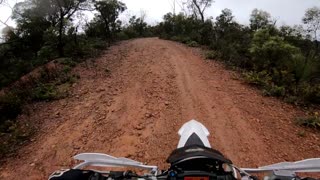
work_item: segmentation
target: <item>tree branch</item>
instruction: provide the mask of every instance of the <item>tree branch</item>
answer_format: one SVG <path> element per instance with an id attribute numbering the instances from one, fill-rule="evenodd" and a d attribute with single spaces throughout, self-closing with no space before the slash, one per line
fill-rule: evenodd
<path id="1" fill-rule="evenodd" d="M 203 14 L 205 10 L 208 6 L 209 5 L 209 1 L 207 0 L 206 3 L 203 8 L 201 13 Z"/>
<path id="2" fill-rule="evenodd" d="M 201 10 L 201 9 L 196 0 L 192 0 L 193 3 L 197 9 L 201 17 L 201 19 L 204 23 L 204 19 L 203 12 Z"/>
<path id="3" fill-rule="evenodd" d="M 81 3 L 80 1 L 79 1 L 74 9 L 66 18 L 67 19 L 68 19 L 78 10 L 80 9 L 78 9 Z M 70 9 L 68 13 L 69 13 L 71 9 Z"/>
<path id="4" fill-rule="evenodd" d="M 0 22 L 0 23 L 6 26 L 6 27 L 10 27 L 7 23 L 2 21 L 1 19 Z"/>

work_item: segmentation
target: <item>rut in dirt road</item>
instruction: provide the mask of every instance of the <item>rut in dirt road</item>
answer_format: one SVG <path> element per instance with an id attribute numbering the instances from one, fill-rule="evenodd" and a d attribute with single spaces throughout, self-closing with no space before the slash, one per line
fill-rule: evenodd
<path id="1" fill-rule="evenodd" d="M 46 179 L 49 174 L 55 170 L 65 167 L 72 167 L 75 162 L 71 159 L 75 154 L 83 152 L 98 152 L 127 157 L 154 165 L 158 165 L 162 168 L 166 167 L 165 160 L 178 143 L 178 137 L 177 132 L 182 124 L 192 119 L 197 119 L 205 125 L 211 133 L 209 139 L 213 147 L 221 151 L 236 164 L 240 166 L 259 166 L 286 160 L 294 161 L 318 156 L 320 152 L 319 133 L 307 130 L 306 137 L 300 137 L 296 134 L 303 129 L 293 124 L 292 119 L 302 112 L 273 98 L 262 97 L 259 92 L 249 87 L 236 78 L 232 72 L 226 70 L 217 62 L 204 60 L 200 55 L 199 50 L 186 47 L 180 44 L 155 38 L 147 38 L 122 42 L 114 46 L 98 59 L 80 65 L 73 70 L 80 74 L 81 78 L 72 89 L 72 96 L 56 102 L 33 104 L 33 111 L 29 116 L 23 115 L 19 119 L 40 122 L 40 130 L 33 142 L 20 150 L 15 157 L 9 158 L 0 168 L 0 179 Z"/>

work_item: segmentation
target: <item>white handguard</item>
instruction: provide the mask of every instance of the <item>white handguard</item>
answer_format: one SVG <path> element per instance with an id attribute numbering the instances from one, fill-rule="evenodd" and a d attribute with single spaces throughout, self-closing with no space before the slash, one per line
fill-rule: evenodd
<path id="1" fill-rule="evenodd" d="M 251 173 L 265 172 L 277 170 L 285 170 L 293 172 L 320 172 L 320 158 L 314 158 L 312 159 L 306 159 L 301 161 L 293 162 L 283 162 L 266 166 L 261 167 L 257 168 L 242 168 L 240 169 L 246 172 Z"/>
<path id="2" fill-rule="evenodd" d="M 151 170 L 153 172 L 158 171 L 158 170 L 157 166 L 153 166 L 145 165 L 143 163 L 126 158 L 121 157 L 119 158 L 111 156 L 106 154 L 96 153 L 84 153 L 73 156 L 75 160 L 84 161 L 73 168 L 74 169 L 81 169 L 88 166 L 92 166 L 109 167 L 132 167 Z"/>

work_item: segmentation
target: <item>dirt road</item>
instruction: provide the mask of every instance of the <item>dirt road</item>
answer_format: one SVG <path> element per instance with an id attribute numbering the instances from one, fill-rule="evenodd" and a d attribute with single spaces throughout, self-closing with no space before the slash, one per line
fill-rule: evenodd
<path id="1" fill-rule="evenodd" d="M 75 163 L 71 157 L 77 153 L 86 152 L 98 152 L 133 158 L 139 161 L 166 167 L 165 159 L 176 146 L 178 141 L 177 131 L 182 124 L 192 119 L 196 119 L 203 123 L 211 132 L 210 141 L 215 148 L 221 151 L 236 164 L 240 166 L 259 166 L 286 160 L 291 161 L 320 156 L 320 134 L 296 126 L 292 121 L 294 117 L 303 113 L 291 106 L 274 99 L 261 96 L 259 92 L 237 79 L 233 72 L 226 70 L 217 62 L 205 60 L 199 55 L 199 51 L 174 42 L 166 41 L 155 38 L 148 38 L 122 42 L 106 51 L 104 55 L 93 62 L 84 63 L 73 70 L 80 74 L 81 78 L 72 88 L 71 96 L 65 99 L 47 103 L 40 103 L 32 105 L 30 114 L 21 116 L 20 119 L 38 122 L 41 131 L 33 138 L 31 143 L 20 150 L 15 157 L 10 158 L 0 167 L 0 179 L 46 179 L 49 174 L 55 170 L 66 167 L 71 167 Z M 298 132 L 306 131 L 306 137 L 299 137 Z"/>

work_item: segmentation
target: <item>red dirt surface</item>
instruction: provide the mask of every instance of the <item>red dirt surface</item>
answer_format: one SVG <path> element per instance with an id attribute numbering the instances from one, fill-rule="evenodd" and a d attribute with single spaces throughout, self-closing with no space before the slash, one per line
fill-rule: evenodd
<path id="1" fill-rule="evenodd" d="M 147 38 L 121 42 L 107 50 L 103 56 L 93 61 L 81 64 L 74 69 L 82 78 L 72 87 L 70 97 L 57 101 L 30 105 L 31 112 L 27 115 L 22 115 L 19 119 L 39 123 L 39 132 L 32 138 L 30 143 L 19 150 L 14 157 L 7 158 L 0 168 L 0 179 L 47 179 L 48 175 L 58 169 L 72 167 L 76 162 L 71 158 L 78 153 L 87 152 L 96 152 L 105 153 L 115 156 L 123 156 L 154 165 L 158 165 L 162 168 L 168 167 L 165 161 L 170 152 L 175 149 L 179 139 L 177 132 L 181 125 L 190 120 L 195 119 L 203 123 L 211 133 L 209 139 L 213 147 L 221 151 L 238 166 L 255 167 L 283 161 L 293 161 L 320 156 L 320 134 L 316 132 L 296 126 L 292 120 L 296 117 L 304 113 L 298 109 L 273 98 L 263 97 L 260 92 L 238 80 L 236 73 L 227 70 L 217 62 L 204 60 L 197 49 L 190 48 L 180 44 L 155 38 Z M 297 136 L 300 131 L 306 131 L 305 137 Z"/>

